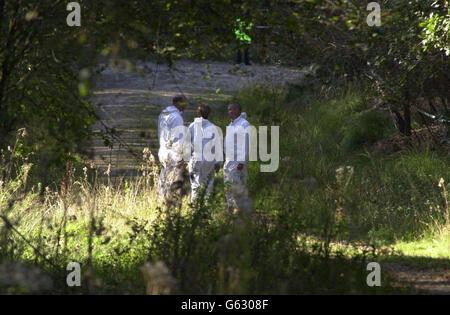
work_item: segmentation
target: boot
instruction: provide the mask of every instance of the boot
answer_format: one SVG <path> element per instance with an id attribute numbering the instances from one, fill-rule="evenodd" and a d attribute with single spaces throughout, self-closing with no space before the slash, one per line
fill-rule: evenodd
<path id="1" fill-rule="evenodd" d="M 239 48 L 237 51 L 237 56 L 236 63 L 239 64 L 242 62 L 242 58 L 241 51 Z"/>
<path id="2" fill-rule="evenodd" d="M 244 61 L 245 65 L 250 65 L 249 56 L 249 51 L 247 47 L 244 52 Z"/>

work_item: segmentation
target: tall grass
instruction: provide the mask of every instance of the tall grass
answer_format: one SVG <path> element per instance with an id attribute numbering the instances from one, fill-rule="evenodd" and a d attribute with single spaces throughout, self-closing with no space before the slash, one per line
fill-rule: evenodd
<path id="1" fill-rule="evenodd" d="M 264 209 L 284 208 L 287 201 L 294 200 L 293 208 L 300 213 L 309 232 L 320 233 L 323 229 L 322 209 L 336 208 L 341 216 L 342 230 L 337 237 L 347 237 L 373 242 L 388 243 L 397 240 L 414 240 L 429 235 L 430 225 L 446 226 L 448 206 L 444 192 L 449 190 L 450 160 L 448 154 L 423 148 L 406 148 L 397 155 L 383 156 L 374 152 L 372 146 L 375 142 L 395 133 L 391 119 L 386 111 L 375 106 L 368 90 L 357 88 L 321 93 L 314 98 L 303 98 L 297 93 L 269 90 L 262 87 L 257 87 L 251 91 L 245 91 L 235 98 L 242 103 L 252 125 L 280 124 L 280 169 L 274 174 L 264 174 L 257 171 L 259 166 L 255 164 L 250 173 L 254 176 L 250 184 L 253 195 L 258 196 L 264 191 L 266 198 L 258 198 L 257 203 Z M 344 191 L 340 185 L 337 170 L 352 168 L 352 175 Z M 318 189 L 309 185 L 317 182 Z M 438 185 L 443 178 L 444 183 Z"/>
<path id="2" fill-rule="evenodd" d="M 204 294 L 265 294 L 340 293 L 370 293 L 385 292 L 389 289 L 368 288 L 365 283 L 366 272 L 363 263 L 369 256 L 365 255 L 348 260 L 328 250 L 329 245 L 319 240 L 311 247 L 299 236 L 302 229 L 296 212 L 289 208 L 271 213 L 267 210 L 249 215 L 230 216 L 225 210 L 223 184 L 217 184 L 215 198 L 207 203 L 201 199 L 195 204 L 189 204 L 186 197 L 182 202 L 182 208 L 163 209 L 157 199 L 156 179 L 148 177 L 158 173 L 146 171 L 146 176 L 122 182 L 114 187 L 107 177 L 100 180 L 97 169 L 85 167 L 85 178 L 72 178 L 64 195 L 48 187 L 42 195 L 22 189 L 26 173 L 17 173 L 16 178 L 3 182 L 0 188 L 2 209 L 0 267 L 8 271 L 9 276 L 0 275 L 0 289 L 8 293 L 97 293 Z M 66 267 L 69 262 L 81 263 L 82 287 L 68 287 L 66 283 Z M 20 281 L 30 270 L 34 275 L 30 281 Z"/>

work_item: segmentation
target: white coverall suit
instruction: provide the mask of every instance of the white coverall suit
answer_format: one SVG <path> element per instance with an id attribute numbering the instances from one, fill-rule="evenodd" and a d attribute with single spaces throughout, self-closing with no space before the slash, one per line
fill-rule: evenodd
<path id="1" fill-rule="evenodd" d="M 216 139 L 215 138 L 217 127 L 206 119 L 200 117 L 195 119 L 194 122 L 190 124 L 189 129 L 191 137 L 191 149 L 192 155 L 189 164 L 189 170 L 191 185 L 191 202 L 194 202 L 199 195 L 202 188 L 205 189 L 205 198 L 210 197 L 213 190 L 215 165 L 219 162 L 210 154 L 208 155 L 209 151 L 205 152 L 205 147 L 208 143 L 212 144 Z M 215 154 L 215 147 L 211 151 Z"/>
<path id="2" fill-rule="evenodd" d="M 226 197 L 228 209 L 241 209 L 245 204 L 243 203 L 248 202 L 248 191 L 246 186 L 247 178 L 249 156 L 250 144 L 250 139 L 247 133 L 245 136 L 245 141 L 238 148 L 238 141 L 235 141 L 234 135 L 229 132 L 230 127 L 236 129 L 237 131 L 240 126 L 243 130 L 251 125 L 246 119 L 246 113 L 242 112 L 240 116 L 233 120 L 229 125 L 225 139 L 225 152 L 224 175 L 224 181 L 226 188 Z M 233 147 L 232 156 L 227 155 L 227 147 Z M 240 170 L 237 168 L 240 163 L 244 167 Z M 245 143 L 245 147 L 241 146 Z"/>
<path id="3" fill-rule="evenodd" d="M 179 110 L 174 106 L 169 106 L 163 110 L 159 116 L 158 125 L 158 134 L 160 147 L 158 154 L 159 159 L 162 166 L 159 182 L 159 190 L 160 198 L 166 201 L 174 187 L 174 184 L 179 185 L 183 183 L 183 170 L 181 166 L 184 147 L 186 145 L 183 140 L 184 135 L 180 131 L 184 125 L 184 121 Z"/>

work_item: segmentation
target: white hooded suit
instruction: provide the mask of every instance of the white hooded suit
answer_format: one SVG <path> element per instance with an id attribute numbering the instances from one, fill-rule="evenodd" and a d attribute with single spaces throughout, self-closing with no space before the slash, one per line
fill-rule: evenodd
<path id="1" fill-rule="evenodd" d="M 160 148 L 158 154 L 159 159 L 162 166 L 159 183 L 160 195 L 165 201 L 174 184 L 178 184 L 183 182 L 183 170 L 179 163 L 182 161 L 184 145 L 185 146 L 183 133 L 181 132 L 184 125 L 184 121 L 179 110 L 174 106 L 169 106 L 163 110 L 159 116 L 158 125 L 158 133 Z"/>
<path id="2" fill-rule="evenodd" d="M 226 197 L 228 208 L 242 208 L 242 201 L 248 201 L 248 191 L 246 186 L 248 169 L 250 142 L 250 138 L 248 134 L 243 134 L 242 131 L 246 130 L 247 127 L 250 127 L 250 123 L 246 119 L 246 113 L 242 112 L 240 116 L 233 120 L 228 126 L 225 141 L 225 152 L 224 175 L 224 182 L 227 188 L 226 193 Z M 240 143 L 239 142 L 231 131 L 234 131 L 241 137 L 245 135 L 245 140 Z M 240 164 L 244 165 L 242 169 L 238 171 L 238 165 Z M 226 153 L 231 153 L 231 155 Z"/>
<path id="3" fill-rule="evenodd" d="M 215 164 L 219 163 L 213 154 L 208 153 L 216 153 L 215 150 L 218 149 L 221 151 L 222 146 L 220 141 L 217 137 L 218 131 L 216 126 L 206 119 L 200 117 L 195 119 L 194 122 L 190 124 L 189 129 L 191 137 L 191 147 L 192 153 L 189 165 L 189 170 L 191 185 L 191 200 L 193 203 L 199 195 L 202 188 L 205 189 L 205 197 L 209 197 L 212 193 L 214 181 L 214 174 Z M 212 150 L 204 150 L 207 145 L 213 145 Z M 222 151 L 217 153 L 222 154 Z"/>

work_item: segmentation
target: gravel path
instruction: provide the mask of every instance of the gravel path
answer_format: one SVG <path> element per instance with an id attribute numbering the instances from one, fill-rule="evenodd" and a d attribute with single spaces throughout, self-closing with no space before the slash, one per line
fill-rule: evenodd
<path id="1" fill-rule="evenodd" d="M 405 263 L 395 263 L 391 262 L 382 264 L 382 268 L 388 273 L 396 279 L 395 283 L 393 285 L 401 287 L 411 287 L 417 294 L 436 295 L 450 295 L 450 269 L 442 267 L 438 267 L 430 268 L 426 266 L 420 267 L 413 267 Z"/>

